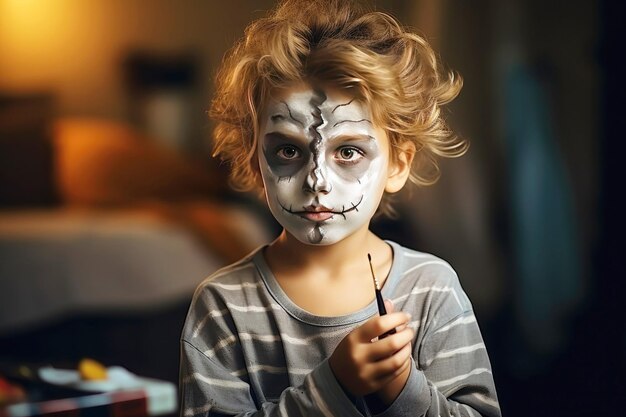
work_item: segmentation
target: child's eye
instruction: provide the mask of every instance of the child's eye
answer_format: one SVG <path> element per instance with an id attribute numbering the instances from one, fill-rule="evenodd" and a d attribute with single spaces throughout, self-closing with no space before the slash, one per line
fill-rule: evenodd
<path id="1" fill-rule="evenodd" d="M 363 151 L 355 147 L 351 146 L 346 146 L 339 148 L 336 152 L 335 157 L 338 162 L 350 164 L 358 162 L 363 156 Z"/>
<path id="2" fill-rule="evenodd" d="M 276 153 L 279 158 L 286 160 L 291 160 L 299 158 L 301 154 L 301 152 L 297 147 L 290 145 L 284 145 L 277 149 Z"/>

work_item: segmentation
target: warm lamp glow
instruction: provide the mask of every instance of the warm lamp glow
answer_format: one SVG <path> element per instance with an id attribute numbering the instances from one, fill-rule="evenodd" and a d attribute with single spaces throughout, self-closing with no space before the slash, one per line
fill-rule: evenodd
<path id="1" fill-rule="evenodd" d="M 0 29 L 0 39 L 3 58 L 2 67 L 2 84 L 9 83 L 8 87 L 21 87 L 26 83 L 39 83 L 47 81 L 36 68 L 44 62 L 49 62 L 55 53 L 54 42 L 59 25 L 59 19 L 64 10 L 56 1 L 26 0 L 1 0 L 0 10 L 1 20 Z M 38 72 L 40 76 L 35 76 Z"/>
<path id="2" fill-rule="evenodd" d="M 43 89 L 75 77 L 82 61 L 93 59 L 82 51 L 89 50 L 93 54 L 98 53 L 98 48 L 94 48 L 90 41 L 93 33 L 94 21 L 88 20 L 89 16 L 98 16 L 96 2 L 82 2 L 74 0 L 0 0 L 0 50 L 2 57 L 0 64 L 0 87 L 11 90 L 22 89 L 28 90 Z"/>
<path id="3" fill-rule="evenodd" d="M 12 40 L 19 40 L 33 44 L 38 42 L 49 28 L 48 24 L 54 21 L 54 17 L 49 13 L 59 12 L 55 2 L 49 2 L 38 0 L 2 0 L 3 30 Z"/>

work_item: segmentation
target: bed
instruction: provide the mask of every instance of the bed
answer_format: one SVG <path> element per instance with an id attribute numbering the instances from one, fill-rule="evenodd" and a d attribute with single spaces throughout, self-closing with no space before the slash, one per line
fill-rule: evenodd
<path id="1" fill-rule="evenodd" d="M 192 218 L 204 209 L 206 217 L 219 216 L 223 230 L 203 228 L 198 224 L 191 228 L 189 218 L 184 223 L 175 216 L 164 215 L 165 207 L 148 207 L 106 210 L 49 209 L 12 211 L 0 213 L 0 334 L 74 314 L 101 312 L 128 312 L 147 311 L 189 300 L 196 286 L 206 277 L 220 267 L 266 241 L 268 236 L 252 213 L 242 207 L 195 202 L 175 206 L 179 217 L 181 211 L 194 211 Z M 228 253 L 215 241 L 216 248 L 212 249 L 210 239 L 222 240 L 225 245 L 237 246 Z M 211 210 L 221 210 L 217 215 Z"/>
<path id="2" fill-rule="evenodd" d="M 176 381 L 178 362 L 178 340 L 183 320 L 194 290 L 202 280 L 220 267 L 238 259 L 271 239 L 276 230 L 268 213 L 256 197 L 234 195 L 228 192 L 223 174 L 202 164 L 207 157 L 193 158 L 165 148 L 126 124 L 96 119 L 59 119 L 44 123 L 32 119 L 33 109 L 9 113 L 0 106 L 0 276 L 0 360 L 52 363 L 72 361 L 91 355 L 108 365 L 121 365 L 140 375 Z"/>

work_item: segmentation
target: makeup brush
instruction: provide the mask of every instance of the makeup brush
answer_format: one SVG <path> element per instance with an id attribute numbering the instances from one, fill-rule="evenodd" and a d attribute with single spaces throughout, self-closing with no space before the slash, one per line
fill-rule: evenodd
<path id="1" fill-rule="evenodd" d="M 382 316 L 387 314 L 387 312 L 384 304 L 384 300 L 381 293 L 380 286 L 374 272 L 372 264 L 371 256 L 368 252 L 368 259 L 371 272 L 374 283 L 375 289 L 375 293 L 379 314 Z M 388 335 L 397 333 L 395 329 L 391 329 L 391 330 L 380 336 L 379 337 L 380 340 Z"/>

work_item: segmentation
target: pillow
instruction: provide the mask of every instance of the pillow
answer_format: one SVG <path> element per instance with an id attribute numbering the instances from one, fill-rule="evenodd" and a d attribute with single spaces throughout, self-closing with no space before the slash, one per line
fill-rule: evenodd
<path id="1" fill-rule="evenodd" d="M 213 194 L 222 188 L 221 181 L 213 179 L 208 170 L 196 161 L 191 161 L 183 155 L 162 145 L 125 124 L 97 119 L 60 119 L 54 125 L 54 135 L 56 170 L 56 179 L 61 199 L 67 204 L 94 206 L 121 205 L 149 199 L 172 201 L 195 198 Z"/>

